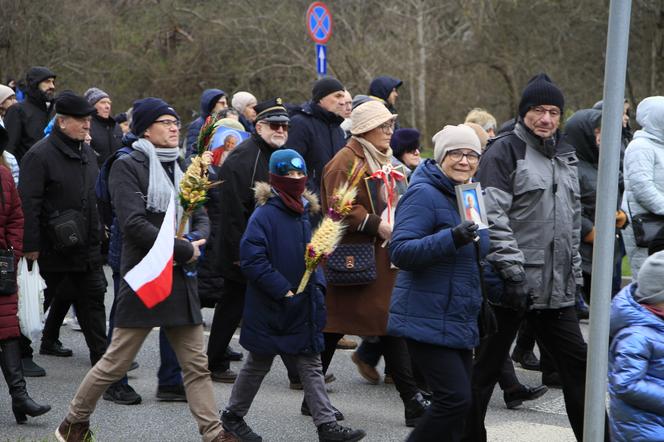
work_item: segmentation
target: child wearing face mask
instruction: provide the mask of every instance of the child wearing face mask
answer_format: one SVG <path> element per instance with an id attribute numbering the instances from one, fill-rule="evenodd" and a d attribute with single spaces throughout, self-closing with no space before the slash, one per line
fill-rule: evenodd
<path id="1" fill-rule="evenodd" d="M 228 405 L 222 413 L 222 422 L 225 429 L 242 441 L 262 441 L 261 437 L 250 428 L 244 420 L 263 379 L 267 374 L 276 355 L 291 358 L 299 373 L 304 389 L 304 395 L 318 430 L 319 441 L 356 441 L 365 437 L 365 432 L 338 425 L 326 391 L 320 355 L 324 345 L 322 330 L 325 324 L 326 316 L 322 284 L 314 274 L 304 292 L 296 294 L 296 290 L 305 271 L 304 253 L 311 236 L 310 214 L 321 210 L 316 196 L 306 191 L 307 169 L 303 158 L 294 150 L 284 149 L 273 152 L 269 162 L 269 183 L 256 183 L 255 194 L 257 207 L 250 219 L 240 244 L 240 268 L 248 281 L 240 340 L 240 344 L 250 353 L 235 382 Z"/>

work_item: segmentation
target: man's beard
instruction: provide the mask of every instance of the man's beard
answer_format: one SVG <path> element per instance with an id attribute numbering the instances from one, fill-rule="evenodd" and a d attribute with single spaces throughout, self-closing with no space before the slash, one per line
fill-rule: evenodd
<path id="1" fill-rule="evenodd" d="M 50 89 L 42 92 L 47 101 L 49 101 L 53 99 L 55 94 L 55 90 L 54 89 Z"/>
<path id="2" fill-rule="evenodd" d="M 269 143 L 271 145 L 276 149 L 278 149 L 282 147 L 286 144 L 286 138 L 284 137 L 277 137 L 276 135 L 272 135 L 270 138 Z"/>

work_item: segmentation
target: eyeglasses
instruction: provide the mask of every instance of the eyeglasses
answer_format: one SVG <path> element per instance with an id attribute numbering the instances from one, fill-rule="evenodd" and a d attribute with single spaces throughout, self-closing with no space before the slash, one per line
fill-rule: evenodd
<path id="1" fill-rule="evenodd" d="M 453 150 L 446 153 L 448 157 L 449 156 L 452 160 L 456 162 L 460 162 L 465 156 L 468 162 L 468 163 L 473 165 L 479 163 L 480 155 L 474 152 L 465 153 L 459 150 Z"/>
<path id="2" fill-rule="evenodd" d="M 537 106 L 535 107 L 531 107 L 530 110 L 531 111 L 538 117 L 542 117 L 545 113 L 549 113 L 549 115 L 553 118 L 555 118 L 560 117 L 561 113 L 559 109 L 557 108 L 550 108 L 548 109 L 541 106 Z"/>
<path id="3" fill-rule="evenodd" d="M 279 175 L 286 175 L 289 171 L 293 170 L 301 172 L 306 174 L 305 171 L 305 164 L 303 160 L 299 157 L 295 157 L 288 161 L 281 161 L 276 164 L 276 169 Z"/>
<path id="4" fill-rule="evenodd" d="M 277 131 L 281 128 L 285 132 L 289 130 L 289 123 L 269 122 L 265 122 L 265 121 L 261 123 L 263 123 L 269 126 L 271 130 L 276 132 Z"/>
<path id="5" fill-rule="evenodd" d="M 383 123 L 382 125 L 378 126 L 382 131 L 383 133 L 387 135 L 394 132 L 394 126 L 395 128 L 394 122 L 390 121 L 391 122 Z"/>
<path id="6" fill-rule="evenodd" d="M 154 123 L 158 123 L 166 127 L 167 128 L 175 127 L 178 129 L 182 128 L 181 127 L 181 122 L 178 120 L 173 120 L 167 119 L 169 120 L 155 120 Z"/>

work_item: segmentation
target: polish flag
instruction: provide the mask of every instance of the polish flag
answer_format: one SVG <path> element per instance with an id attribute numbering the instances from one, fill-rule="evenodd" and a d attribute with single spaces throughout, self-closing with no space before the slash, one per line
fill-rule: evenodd
<path id="1" fill-rule="evenodd" d="M 125 275 L 124 279 L 135 292 L 147 308 L 151 308 L 163 301 L 172 293 L 173 260 L 175 229 L 175 207 L 173 195 L 169 204 L 154 244 L 143 259 Z"/>

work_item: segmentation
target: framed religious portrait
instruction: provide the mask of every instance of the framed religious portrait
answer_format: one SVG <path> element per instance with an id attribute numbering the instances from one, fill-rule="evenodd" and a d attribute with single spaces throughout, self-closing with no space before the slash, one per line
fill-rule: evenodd
<path id="1" fill-rule="evenodd" d="M 406 172 L 404 166 L 400 165 L 396 166 L 388 165 L 369 176 L 364 179 L 366 188 L 370 199 L 371 207 L 373 213 L 380 216 L 388 224 L 393 225 L 396 207 L 399 200 L 407 190 L 408 184 Z"/>
<path id="2" fill-rule="evenodd" d="M 478 224 L 480 229 L 484 229 L 488 228 L 488 222 L 481 186 L 479 182 L 475 182 L 467 184 L 459 185 L 455 186 L 458 207 L 462 222 L 463 221 L 470 220 Z"/>
<path id="3" fill-rule="evenodd" d="M 248 132 L 231 128 L 225 126 L 221 126 L 216 129 L 212 140 L 209 145 L 211 151 L 221 148 L 229 152 L 237 145 L 251 136 Z"/>

